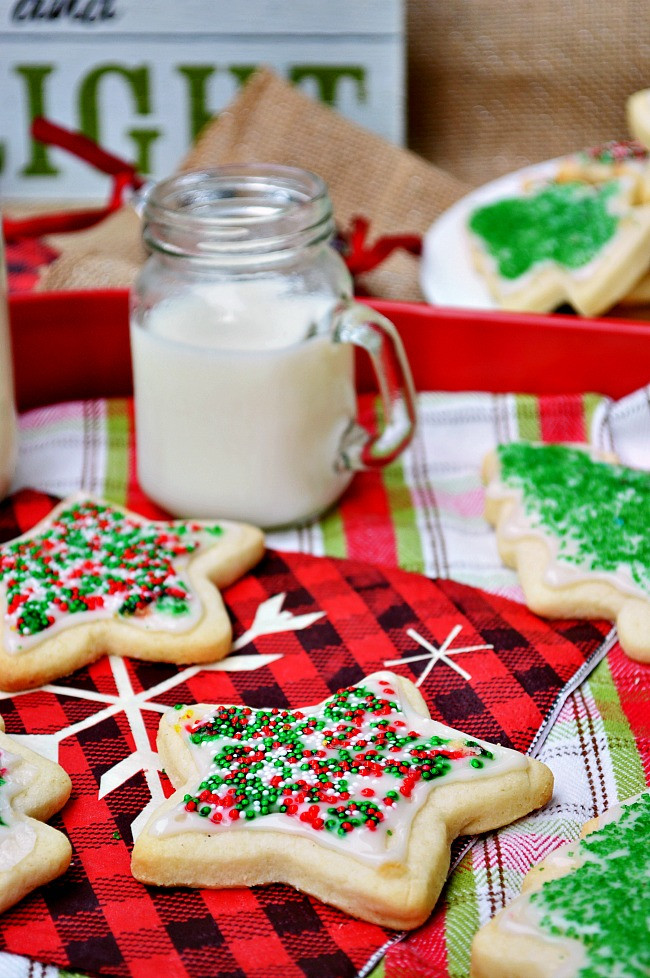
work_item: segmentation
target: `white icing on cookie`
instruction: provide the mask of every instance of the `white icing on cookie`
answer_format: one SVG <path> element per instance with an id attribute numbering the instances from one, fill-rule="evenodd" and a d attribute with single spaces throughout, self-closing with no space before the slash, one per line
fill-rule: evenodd
<path id="1" fill-rule="evenodd" d="M 185 786 L 185 800 L 157 818 L 150 834 L 160 836 L 191 832 L 209 833 L 274 830 L 309 837 L 320 845 L 343 852 L 375 866 L 404 861 L 415 816 L 437 786 L 491 777 L 527 766 L 527 757 L 515 751 L 472 738 L 420 714 L 399 694 L 395 675 L 383 671 L 317 705 L 297 710 L 255 710 L 244 707 L 222 707 L 200 716 L 190 707 L 166 714 L 162 722 L 173 727 L 189 752 L 197 773 Z"/>

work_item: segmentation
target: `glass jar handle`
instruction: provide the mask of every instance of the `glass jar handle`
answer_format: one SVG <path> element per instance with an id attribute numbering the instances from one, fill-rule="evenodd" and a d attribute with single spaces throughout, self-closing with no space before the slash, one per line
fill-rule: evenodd
<path id="1" fill-rule="evenodd" d="M 416 401 L 413 380 L 401 339 L 393 323 L 381 314 L 362 304 L 353 302 L 341 302 L 333 312 L 333 341 L 352 344 L 365 350 L 369 356 L 376 376 L 383 407 L 383 426 L 377 434 L 372 434 L 358 424 L 353 424 L 344 437 L 340 448 L 339 469 L 358 470 L 378 468 L 392 462 L 406 447 L 414 435 L 416 423 Z"/>

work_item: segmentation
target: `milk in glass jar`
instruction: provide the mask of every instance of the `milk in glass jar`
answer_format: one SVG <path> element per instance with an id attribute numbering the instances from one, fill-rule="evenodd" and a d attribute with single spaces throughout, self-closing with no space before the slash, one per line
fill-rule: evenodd
<path id="1" fill-rule="evenodd" d="M 293 167 L 260 164 L 187 172 L 156 185 L 146 199 L 142 232 L 151 254 L 132 290 L 130 312 L 139 482 L 146 493 L 171 514 L 188 517 L 238 519 L 269 528 L 300 524 L 317 517 L 339 498 L 358 469 L 380 466 L 395 459 L 412 438 L 415 422 L 413 383 L 399 335 L 390 321 L 352 299 L 352 283 L 344 262 L 332 245 L 334 227 L 331 200 L 319 176 Z M 372 435 L 357 423 L 354 347 L 364 347 L 372 359 L 383 401 L 383 428 Z"/>

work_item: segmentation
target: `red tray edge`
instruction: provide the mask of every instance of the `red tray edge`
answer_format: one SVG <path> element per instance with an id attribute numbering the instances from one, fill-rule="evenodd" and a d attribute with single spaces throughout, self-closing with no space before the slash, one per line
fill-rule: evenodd
<path id="1" fill-rule="evenodd" d="M 540 395 L 594 392 L 618 398 L 650 382 L 650 324 L 630 320 L 588 319 L 565 315 L 548 315 L 433 307 L 427 304 L 365 298 L 360 298 L 394 322 L 404 344 L 418 390 L 514 392 Z M 127 289 L 65 292 L 11 294 L 9 301 L 17 405 L 20 410 L 51 403 L 97 397 L 128 397 L 132 391 Z M 370 365 L 361 356 L 357 363 L 360 390 L 375 388 Z"/>

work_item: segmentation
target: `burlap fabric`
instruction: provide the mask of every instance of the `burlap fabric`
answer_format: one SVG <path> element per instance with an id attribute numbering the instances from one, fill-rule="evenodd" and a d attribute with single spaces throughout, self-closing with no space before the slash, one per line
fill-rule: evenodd
<path id="1" fill-rule="evenodd" d="M 44 269 L 39 281 L 39 290 L 64 290 L 130 287 L 147 255 L 141 236 L 140 220 L 133 208 L 128 205 L 106 218 L 99 224 L 86 230 L 73 233 L 49 236 L 48 243 L 59 253 L 59 257 Z"/>
<path id="2" fill-rule="evenodd" d="M 650 21 L 644 0 L 428 0 L 406 0 L 408 35 L 408 111 L 409 145 L 413 151 L 474 186 L 526 165 L 614 139 L 628 138 L 624 104 L 629 95 L 650 85 Z"/>
<path id="3" fill-rule="evenodd" d="M 369 243 L 384 235 L 423 233 L 440 213 L 467 191 L 467 186 L 409 151 L 393 145 L 349 121 L 336 112 L 299 91 L 270 71 L 263 68 L 250 79 L 232 103 L 208 126 L 184 160 L 179 161 L 178 170 L 207 168 L 226 163 L 265 161 L 299 166 L 318 172 L 329 186 L 338 225 L 344 231 L 356 215 L 370 221 Z M 63 254 L 45 271 L 40 285 L 43 289 L 114 287 L 129 286 L 144 256 L 138 243 L 139 229 L 132 211 L 111 216 L 98 228 L 65 237 L 50 240 Z M 364 276 L 363 287 L 373 295 L 404 300 L 420 300 L 417 258 L 403 251 L 396 251 L 376 269 Z"/>

